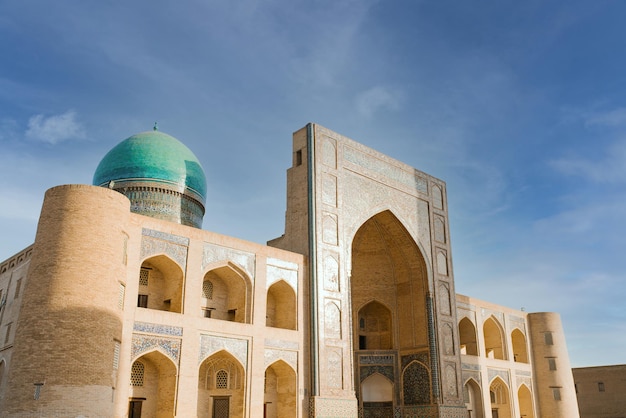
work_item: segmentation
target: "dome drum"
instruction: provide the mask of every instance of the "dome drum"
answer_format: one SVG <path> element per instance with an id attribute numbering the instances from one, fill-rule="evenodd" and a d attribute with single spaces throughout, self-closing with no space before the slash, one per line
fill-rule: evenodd
<path id="1" fill-rule="evenodd" d="M 114 147 L 102 160 L 95 171 L 93 185 L 110 188 L 123 194 L 131 201 L 131 212 L 195 227 L 200 228 L 205 211 L 206 180 L 203 169 L 194 154 L 183 144 L 172 136 L 156 131 L 148 131 L 131 136 Z"/>

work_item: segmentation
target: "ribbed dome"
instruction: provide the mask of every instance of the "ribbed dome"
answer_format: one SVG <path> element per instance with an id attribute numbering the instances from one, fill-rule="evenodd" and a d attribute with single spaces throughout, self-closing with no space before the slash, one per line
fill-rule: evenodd
<path id="1" fill-rule="evenodd" d="M 197 158 L 184 144 L 173 137 L 159 131 L 154 130 L 136 134 L 124 140 L 108 152 L 98 165 L 93 178 L 93 185 L 112 188 L 126 195 L 131 201 L 131 210 L 137 213 L 199 227 L 201 223 L 206 199 L 206 176 Z M 172 196 L 180 194 L 187 202 L 172 201 Z M 195 205 L 189 206 L 190 200 L 200 205 Z"/>

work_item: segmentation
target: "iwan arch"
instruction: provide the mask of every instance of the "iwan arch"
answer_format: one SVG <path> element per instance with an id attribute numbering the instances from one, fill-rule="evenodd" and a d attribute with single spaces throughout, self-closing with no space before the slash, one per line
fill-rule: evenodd
<path id="1" fill-rule="evenodd" d="M 578 417 L 578 412 L 563 330 L 557 313 L 525 313 L 455 293 L 445 183 L 318 125 L 310 124 L 293 134 L 293 162 L 287 173 L 287 209 L 284 235 L 263 246 L 201 229 L 207 185 L 200 162 L 181 142 L 156 130 L 129 137 L 105 156 L 95 172 L 93 185 L 58 185 L 46 193 L 35 244 L 0 264 L 0 297 L 4 300 L 0 312 L 0 417 L 54 416 L 151 417 L 440 417 L 455 418 Z"/>

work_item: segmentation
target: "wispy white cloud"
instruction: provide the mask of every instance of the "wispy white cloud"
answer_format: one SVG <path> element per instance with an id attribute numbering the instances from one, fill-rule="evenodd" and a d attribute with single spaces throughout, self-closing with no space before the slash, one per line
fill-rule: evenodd
<path id="1" fill-rule="evenodd" d="M 68 140 L 85 138 L 84 130 L 80 124 L 76 119 L 76 111 L 69 110 L 62 114 L 46 117 L 42 114 L 38 114 L 31 117 L 28 122 L 28 128 L 25 134 L 26 138 L 33 140 L 54 144 Z"/>
<path id="2" fill-rule="evenodd" d="M 569 157 L 563 157 L 549 161 L 550 166 L 564 175 L 583 177 L 595 182 L 612 183 L 617 183 L 626 182 L 626 140 L 622 139 L 616 141 L 608 147 L 603 156 L 598 159 L 586 158 L 577 156 Z M 621 116 L 618 114 L 605 120 L 613 124 L 620 122 Z M 623 116 L 626 123 L 626 111 Z"/>

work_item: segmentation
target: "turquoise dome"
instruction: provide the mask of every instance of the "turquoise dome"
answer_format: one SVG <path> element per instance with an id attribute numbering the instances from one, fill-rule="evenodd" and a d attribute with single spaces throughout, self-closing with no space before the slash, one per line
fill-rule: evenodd
<path id="1" fill-rule="evenodd" d="M 154 130 L 136 134 L 124 140 L 107 153 L 98 165 L 93 178 L 93 185 L 109 188 L 125 195 L 130 201 L 130 210 L 134 213 L 198 228 L 201 227 L 205 211 L 206 191 L 206 178 L 200 163 L 193 153 L 182 143 L 170 135 Z"/>
<path id="2" fill-rule="evenodd" d="M 175 138 L 159 131 L 154 130 L 136 134 L 124 140 L 107 153 L 98 165 L 93 178 L 93 185 L 100 186 L 106 186 L 112 182 L 122 181 L 126 182 L 131 181 L 159 183 L 168 188 L 174 189 L 181 193 L 190 192 L 203 203 L 206 201 L 206 178 L 200 163 L 194 154 L 181 142 Z"/>

